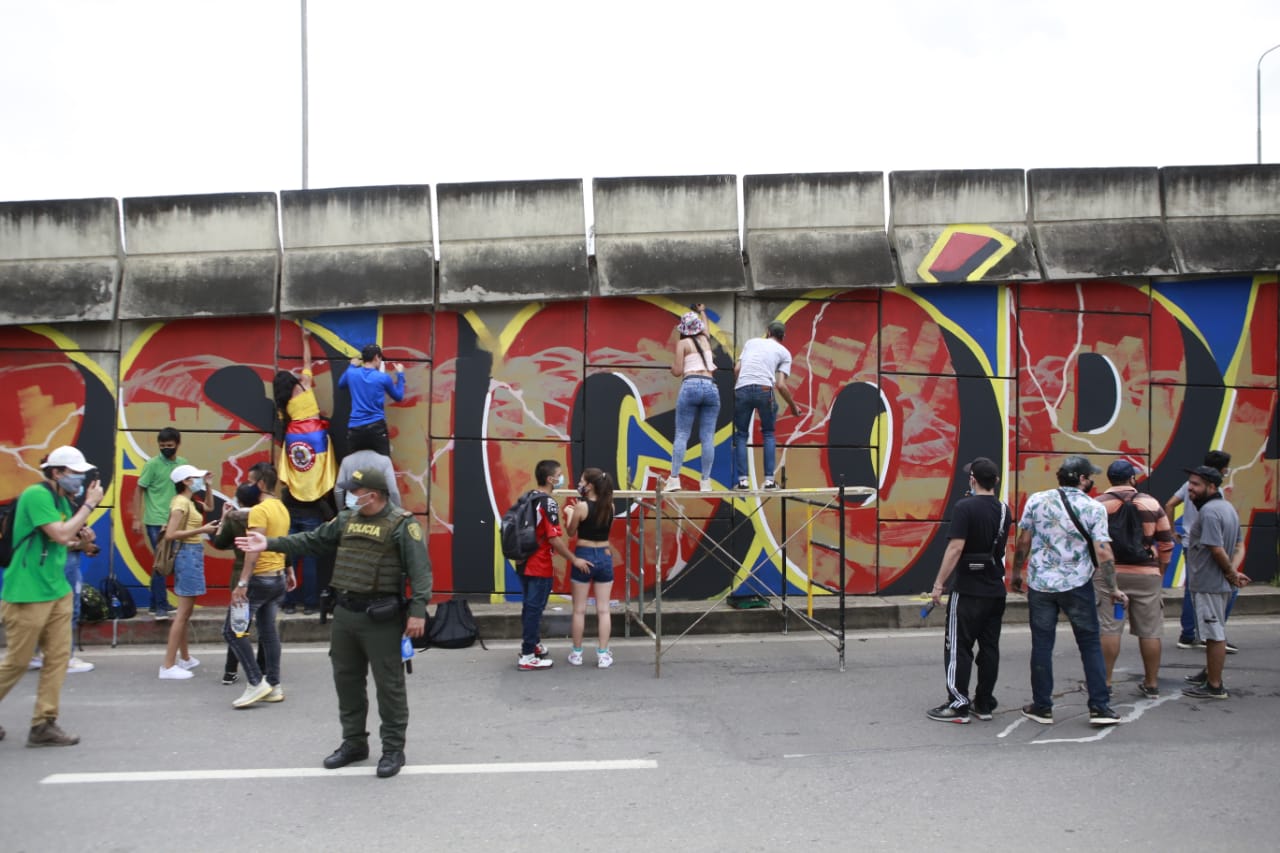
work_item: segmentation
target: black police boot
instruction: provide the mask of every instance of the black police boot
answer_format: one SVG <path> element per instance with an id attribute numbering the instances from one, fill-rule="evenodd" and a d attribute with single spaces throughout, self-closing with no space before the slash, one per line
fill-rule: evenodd
<path id="1" fill-rule="evenodd" d="M 388 778 L 397 775 L 406 761 L 405 754 L 403 751 L 388 751 L 383 753 L 378 763 L 376 773 L 379 778 Z"/>
<path id="2" fill-rule="evenodd" d="M 369 753 L 367 744 L 360 745 L 350 741 L 343 741 L 339 747 L 323 761 L 323 766 L 327 769 L 337 769 L 357 761 L 368 759 Z"/>

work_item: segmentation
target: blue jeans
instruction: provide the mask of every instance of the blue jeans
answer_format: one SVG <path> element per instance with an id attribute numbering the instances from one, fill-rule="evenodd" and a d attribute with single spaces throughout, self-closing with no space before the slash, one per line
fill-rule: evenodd
<path id="1" fill-rule="evenodd" d="M 284 604 L 296 606 L 300 602 L 306 609 L 318 609 L 318 587 L 317 576 L 318 559 L 313 556 L 297 557 L 296 568 L 298 584 L 295 589 L 287 593 L 284 600 Z M 311 516 L 304 516 L 292 521 L 289 534 L 315 531 L 323 522 L 319 517 Z"/>
<path id="2" fill-rule="evenodd" d="M 534 577 L 525 575 L 521 577 L 523 588 L 523 601 L 521 614 L 522 630 L 522 638 L 521 655 L 533 654 L 540 640 L 540 624 L 552 587 L 552 577 Z"/>
<path id="3" fill-rule="evenodd" d="M 688 442 L 695 417 L 699 419 L 699 439 L 701 447 L 701 477 L 705 480 L 710 480 L 714 459 L 716 422 L 720 406 L 719 391 L 714 381 L 708 378 L 691 377 L 682 381 L 677 400 L 675 434 L 673 443 L 671 475 L 677 479 L 683 465 Z"/>
<path id="4" fill-rule="evenodd" d="M 1041 708 L 1053 708 L 1053 681 L 1052 658 L 1059 612 L 1065 613 L 1070 622 L 1080 654 L 1086 681 L 1089 707 L 1099 709 L 1109 708 L 1110 695 L 1106 682 L 1105 666 L 1100 645 L 1100 635 L 1093 584 L 1089 581 L 1080 587 L 1062 592 L 1044 592 L 1028 589 L 1028 604 L 1032 641 L 1031 664 L 1031 681 L 1034 704 Z"/>
<path id="5" fill-rule="evenodd" d="M 150 586 L 150 609 L 153 614 L 165 612 L 171 612 L 176 609 L 167 602 L 167 578 L 153 571 L 151 575 Z M 145 530 L 151 546 L 154 553 L 159 538 L 164 529 L 164 525 L 146 525 Z"/>
<path id="6" fill-rule="evenodd" d="M 753 413 L 759 411 L 763 443 L 765 478 L 772 479 L 776 468 L 776 446 L 775 429 L 777 406 L 772 387 L 753 385 L 735 389 L 734 440 L 734 477 L 739 480 L 749 477 L 748 450 Z"/>
<path id="7" fill-rule="evenodd" d="M 286 586 L 285 576 L 282 572 L 277 574 L 251 576 L 247 589 L 250 618 L 250 624 L 257 624 L 259 645 L 265 665 L 265 676 L 269 684 L 276 687 L 280 682 L 281 643 L 277 628 L 277 610 Z M 249 684 L 258 684 L 264 676 L 248 637 L 237 637 L 231 628 L 229 610 L 224 622 L 223 635 L 243 669 Z"/>
<path id="8" fill-rule="evenodd" d="M 1192 593 L 1184 587 L 1184 593 L 1180 620 L 1181 626 L 1179 641 L 1189 642 L 1197 638 L 1197 621 Z M 1231 611 L 1239 592 L 1238 588 L 1233 588 L 1226 610 L 1226 616 L 1229 620 Z"/>

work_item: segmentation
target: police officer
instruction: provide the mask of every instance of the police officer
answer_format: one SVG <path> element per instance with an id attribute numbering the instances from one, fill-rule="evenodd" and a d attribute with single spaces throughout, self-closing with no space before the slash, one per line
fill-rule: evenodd
<path id="1" fill-rule="evenodd" d="M 405 762 L 404 746 L 409 714 L 400 648 L 402 636 L 420 637 L 424 631 L 427 605 L 432 593 L 432 575 L 422 527 L 411 513 L 393 507 L 388 500 L 389 484 L 381 471 L 369 468 L 357 470 L 339 485 L 346 493 L 346 508 L 332 520 L 313 531 L 269 539 L 254 531 L 235 542 L 245 552 L 272 550 L 291 557 L 326 554 L 337 550 L 332 584 L 336 601 L 331 637 L 330 655 L 343 733 L 343 743 L 322 762 L 327 769 L 336 769 L 368 757 L 366 674 L 372 669 L 381 721 L 380 736 L 383 751 L 376 774 L 383 779 L 396 775 Z M 400 604 L 406 574 L 413 589 L 405 625 Z"/>

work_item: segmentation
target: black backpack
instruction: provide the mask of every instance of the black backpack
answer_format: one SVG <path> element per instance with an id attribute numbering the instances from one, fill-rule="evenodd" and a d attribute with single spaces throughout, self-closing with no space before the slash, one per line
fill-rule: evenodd
<path id="1" fill-rule="evenodd" d="M 1153 558 L 1150 549 L 1144 544 L 1143 525 L 1140 513 L 1133 501 L 1137 493 L 1126 499 L 1122 499 L 1117 509 L 1108 515 L 1108 527 L 1111 540 L 1111 547 L 1116 564 L 1141 565 L 1149 562 Z"/>
<path id="2" fill-rule="evenodd" d="M 514 505 L 502 516 L 500 528 L 501 549 L 504 556 L 519 566 L 528 560 L 538 549 L 537 532 L 537 508 L 540 499 L 545 497 L 545 493 L 535 490 L 531 490 L 520 497 Z"/>
<path id="3" fill-rule="evenodd" d="M 110 618 L 106 599 L 98 589 L 89 584 L 83 584 L 80 593 L 80 608 L 79 623 L 84 624 L 89 624 L 101 622 Z"/>
<path id="4" fill-rule="evenodd" d="M 431 647 L 456 649 L 470 647 L 479 639 L 482 648 L 488 649 L 480 635 L 477 623 L 467 601 L 458 599 L 454 599 L 437 604 L 435 615 L 430 619 L 421 644 L 414 644 L 421 648 Z"/>
<path id="5" fill-rule="evenodd" d="M 128 619 L 134 617 L 137 611 L 132 595 L 127 587 L 119 582 L 114 576 L 108 576 L 101 582 L 100 591 L 107 607 L 107 619 Z"/>
<path id="6" fill-rule="evenodd" d="M 17 500 L 0 505 L 0 567 L 7 567 L 12 560 L 14 544 L 12 540 L 13 518 L 16 508 Z"/>

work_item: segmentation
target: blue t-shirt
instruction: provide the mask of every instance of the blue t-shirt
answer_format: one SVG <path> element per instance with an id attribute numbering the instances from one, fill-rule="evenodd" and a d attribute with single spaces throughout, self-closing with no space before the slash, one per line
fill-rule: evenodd
<path id="1" fill-rule="evenodd" d="M 348 388 L 351 399 L 351 409 L 347 426 L 354 428 L 369 425 L 385 419 L 384 404 L 384 395 L 388 395 L 397 402 L 403 401 L 405 386 L 404 374 L 396 372 L 392 375 L 367 367 L 352 367 L 344 371 L 338 382 L 339 388 Z"/>

